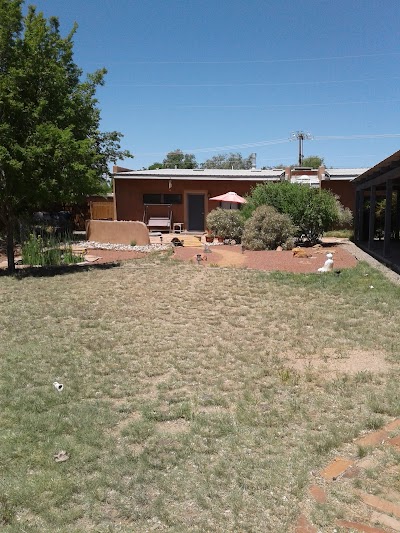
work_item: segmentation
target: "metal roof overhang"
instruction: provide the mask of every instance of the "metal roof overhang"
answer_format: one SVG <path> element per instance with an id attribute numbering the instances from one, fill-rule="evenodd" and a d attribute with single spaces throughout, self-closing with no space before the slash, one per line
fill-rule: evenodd
<path id="1" fill-rule="evenodd" d="M 373 185 L 381 185 L 389 179 L 400 178 L 400 150 L 399 150 L 387 158 L 357 177 L 352 180 L 352 183 L 358 188 L 364 189 Z"/>
<path id="2" fill-rule="evenodd" d="M 269 181 L 280 181 L 283 176 L 254 176 L 248 177 L 216 176 L 198 176 L 194 177 L 186 176 L 168 176 L 170 177 L 162 176 L 122 176 L 114 175 L 112 179 L 121 179 L 128 180 L 126 179 L 137 180 L 148 180 L 181 181 L 236 181 L 240 182 Z"/>

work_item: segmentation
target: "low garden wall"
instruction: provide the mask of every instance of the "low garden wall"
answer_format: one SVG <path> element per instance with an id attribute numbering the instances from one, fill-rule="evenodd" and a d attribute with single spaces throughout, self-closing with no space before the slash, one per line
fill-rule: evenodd
<path id="1" fill-rule="evenodd" d="M 130 245 L 134 243 L 141 246 L 150 244 L 149 233 L 147 227 L 143 222 L 135 221 L 117 221 L 95 220 L 88 220 L 86 223 L 87 240 L 103 243 L 122 244 Z"/>

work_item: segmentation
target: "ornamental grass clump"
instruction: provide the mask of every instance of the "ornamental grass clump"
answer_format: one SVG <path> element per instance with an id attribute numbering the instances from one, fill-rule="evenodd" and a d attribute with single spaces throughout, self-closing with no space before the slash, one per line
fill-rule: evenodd
<path id="1" fill-rule="evenodd" d="M 242 242 L 243 246 L 250 250 L 273 250 L 280 246 L 286 249 L 292 248 L 293 244 L 293 237 L 296 233 L 297 229 L 294 225 L 289 215 L 279 213 L 274 207 L 265 205 L 257 208 L 253 213 L 250 219 L 247 220 L 244 227 Z"/>
<path id="2" fill-rule="evenodd" d="M 26 242 L 22 246 L 21 252 L 22 258 L 22 262 L 24 265 L 39 266 L 52 266 L 74 264 L 83 260 L 81 255 L 74 254 L 72 247 L 69 243 L 62 243 L 55 238 L 51 238 L 47 240 L 43 239 L 40 235 L 38 236 L 31 234 Z"/>

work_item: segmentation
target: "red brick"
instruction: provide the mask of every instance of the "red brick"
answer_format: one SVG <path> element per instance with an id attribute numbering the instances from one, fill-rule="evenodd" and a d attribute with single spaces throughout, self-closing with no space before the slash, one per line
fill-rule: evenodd
<path id="1" fill-rule="evenodd" d="M 371 514 L 371 519 L 373 522 L 377 522 L 392 529 L 397 532 L 400 532 L 400 521 L 396 519 L 385 514 L 379 513 L 375 511 Z"/>
<path id="2" fill-rule="evenodd" d="M 399 436 L 392 438 L 387 441 L 387 443 L 393 446 L 399 447 L 400 449 L 400 434 Z"/>
<path id="3" fill-rule="evenodd" d="M 338 520 L 336 523 L 339 527 L 348 528 L 346 529 L 356 530 L 365 533 L 386 533 L 386 531 L 385 530 L 364 524 L 357 523 L 355 522 L 342 520 Z"/>
<path id="4" fill-rule="evenodd" d="M 398 418 L 389 423 L 384 426 L 383 429 L 389 432 L 390 431 L 392 431 L 400 427 L 400 418 Z"/>
<path id="5" fill-rule="evenodd" d="M 355 445 L 356 444 L 360 446 L 375 446 L 380 444 L 388 438 L 388 431 L 387 431 L 383 429 L 369 434 L 355 441 Z"/>
<path id="6" fill-rule="evenodd" d="M 362 492 L 360 494 L 362 500 L 368 505 L 378 510 L 388 514 L 392 514 L 399 518 L 400 518 L 400 506 L 394 503 L 380 498 L 374 495 Z"/>
<path id="7" fill-rule="evenodd" d="M 323 488 L 317 485 L 313 485 L 309 488 L 309 492 L 316 502 L 322 504 L 326 502 L 327 498 L 326 494 Z"/>
<path id="8" fill-rule="evenodd" d="M 318 533 L 318 529 L 314 527 L 303 514 L 301 514 L 298 519 L 296 526 L 295 533 Z"/>
<path id="9" fill-rule="evenodd" d="M 342 474 L 351 466 L 353 465 L 353 461 L 343 458 L 337 458 L 329 464 L 325 469 L 321 471 L 321 476 L 328 480 L 334 480 L 338 478 Z"/>

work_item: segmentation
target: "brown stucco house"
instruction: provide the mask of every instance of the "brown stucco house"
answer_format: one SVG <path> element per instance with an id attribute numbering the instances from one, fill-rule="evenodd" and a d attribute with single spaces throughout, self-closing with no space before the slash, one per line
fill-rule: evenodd
<path id="1" fill-rule="evenodd" d="M 232 191 L 242 196 L 249 193 L 252 188 L 261 182 L 274 182 L 283 180 L 285 174 L 283 169 L 262 170 L 260 169 L 242 170 L 210 169 L 167 169 L 132 171 L 122 170 L 118 167 L 114 167 L 113 179 L 115 220 L 140 220 L 147 224 L 150 218 L 158 217 L 163 218 L 171 216 L 172 223 L 181 223 L 186 231 L 202 232 L 206 229 L 205 224 L 206 217 L 209 212 L 219 206 L 218 202 L 208 200 L 211 198 Z"/>
<path id="2" fill-rule="evenodd" d="M 148 224 L 150 219 L 169 219 L 171 229 L 174 223 L 180 223 L 186 231 L 204 232 L 205 228 L 205 220 L 208 213 L 220 205 L 219 203 L 208 199 L 232 191 L 242 196 L 250 193 L 251 189 L 261 182 L 276 182 L 286 180 L 330 190 L 339 197 L 344 206 L 354 210 L 354 193 L 351 181 L 367 169 L 327 169 L 322 166 L 317 169 L 301 168 L 270 169 L 266 170 L 254 168 L 247 170 L 209 169 L 177 169 L 131 170 L 114 166 L 113 173 L 114 201 L 114 220 L 139 220 Z"/>

